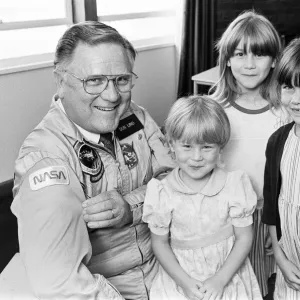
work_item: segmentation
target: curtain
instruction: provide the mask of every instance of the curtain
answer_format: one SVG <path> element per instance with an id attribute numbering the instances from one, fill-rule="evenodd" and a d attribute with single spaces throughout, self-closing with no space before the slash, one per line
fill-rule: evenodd
<path id="1" fill-rule="evenodd" d="M 213 67 L 216 65 L 216 54 L 214 50 L 215 34 L 215 0 L 185 0 L 184 7 L 183 26 L 181 42 L 182 44 L 179 67 L 179 79 L 177 96 L 180 97 L 193 94 L 193 83 L 191 77 L 194 75 L 204 71 Z M 204 86 L 199 86 L 199 93 L 207 93 L 208 88 Z"/>

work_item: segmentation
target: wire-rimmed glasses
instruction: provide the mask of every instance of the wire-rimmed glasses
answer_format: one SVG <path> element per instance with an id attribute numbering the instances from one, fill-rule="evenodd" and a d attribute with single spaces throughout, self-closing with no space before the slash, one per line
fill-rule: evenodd
<path id="1" fill-rule="evenodd" d="M 106 88 L 108 84 L 108 83 L 111 79 L 113 81 L 116 88 L 119 92 L 123 93 L 131 91 L 135 84 L 135 82 L 138 77 L 135 73 L 131 72 L 131 74 L 123 74 L 112 77 L 114 78 L 110 78 L 106 77 L 109 75 L 93 75 L 83 79 L 70 72 L 66 70 L 60 70 L 70 75 L 79 80 L 83 83 L 83 87 L 86 93 L 93 95 L 98 95 L 102 93 Z"/>

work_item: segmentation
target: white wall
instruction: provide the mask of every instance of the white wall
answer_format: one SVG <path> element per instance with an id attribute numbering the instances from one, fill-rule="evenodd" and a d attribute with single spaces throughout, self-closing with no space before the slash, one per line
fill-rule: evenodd
<path id="1" fill-rule="evenodd" d="M 139 78 L 136 85 L 133 90 L 133 95 L 132 99 L 138 104 L 146 108 L 150 114 L 156 121 L 161 126 L 164 122 L 170 107 L 176 99 L 177 89 L 176 77 L 177 68 L 176 66 L 175 47 L 168 47 L 166 48 L 162 48 L 139 52 L 136 61 L 135 71 Z"/>
<path id="2" fill-rule="evenodd" d="M 19 149 L 24 139 L 29 133 L 39 122 L 48 110 L 52 96 L 55 91 L 55 85 L 52 73 L 52 68 L 39 69 L 3 75 L 0 75 L 0 182 L 13 178 L 14 162 L 18 154 Z M 147 109 L 160 126 L 162 125 L 169 109 L 176 97 L 176 67 L 175 46 L 140 51 L 136 59 L 135 72 L 139 77 L 133 92 L 133 100 Z"/>

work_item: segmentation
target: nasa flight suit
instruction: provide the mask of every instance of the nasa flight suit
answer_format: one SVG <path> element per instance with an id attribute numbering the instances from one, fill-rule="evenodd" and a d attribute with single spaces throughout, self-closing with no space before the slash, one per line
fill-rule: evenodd
<path id="1" fill-rule="evenodd" d="M 142 207 L 147 183 L 156 172 L 167 167 L 174 167 L 166 141 L 156 124 L 145 110 L 132 102 L 128 110 L 120 121 L 118 128 L 114 133 L 114 151 L 107 149 L 104 145 L 87 140 L 59 106 L 56 95 L 49 111 L 40 123 L 26 139 L 21 147 L 15 168 L 14 200 L 11 209 L 18 219 L 20 254 L 33 290 L 40 299 L 121 299 L 118 290 L 125 298 L 136 299 L 148 299 L 148 291 L 157 269 L 157 263 L 151 250 L 150 233 L 146 224 L 142 222 Z M 88 229 L 82 217 L 82 201 L 109 190 L 117 190 L 129 204 L 133 214 L 133 223 L 121 228 Z"/>

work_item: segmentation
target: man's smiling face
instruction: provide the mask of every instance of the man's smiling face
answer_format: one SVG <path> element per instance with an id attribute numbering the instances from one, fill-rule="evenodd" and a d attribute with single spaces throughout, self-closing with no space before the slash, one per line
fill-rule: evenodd
<path id="1" fill-rule="evenodd" d="M 65 72 L 61 75 L 63 79 L 59 87 L 58 93 L 62 101 L 62 103 L 69 118 L 75 123 L 89 132 L 98 133 L 105 133 L 114 131 L 117 127 L 120 119 L 130 105 L 131 97 L 131 92 L 120 93 L 116 87 L 114 81 L 110 80 L 105 90 L 99 95 L 90 95 L 84 90 L 82 82 L 76 78 Z M 98 45 L 92 46 L 81 43 L 77 47 L 74 52 L 72 62 L 68 65 L 66 69 L 80 78 L 85 79 L 92 76 L 99 75 L 106 75 L 109 79 L 114 78 L 118 75 L 131 74 L 133 65 L 129 58 L 128 52 L 120 45 L 112 43 L 103 43 Z"/>

